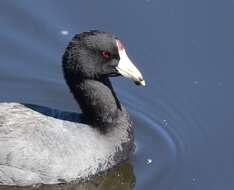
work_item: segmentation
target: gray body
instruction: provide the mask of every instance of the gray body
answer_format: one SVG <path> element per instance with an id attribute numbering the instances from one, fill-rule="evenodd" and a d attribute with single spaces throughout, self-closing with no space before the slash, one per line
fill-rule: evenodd
<path id="1" fill-rule="evenodd" d="M 9 185 L 29 185 L 41 183 L 47 184 L 51 184 L 63 182 L 67 182 L 88 177 L 110 168 L 128 158 L 129 154 L 133 149 L 133 143 L 132 126 L 129 121 L 128 114 L 124 111 L 118 114 L 122 115 L 118 124 L 111 128 L 105 133 L 101 132 L 98 128 L 94 128 L 86 124 L 79 123 L 75 118 L 79 117 L 78 114 L 63 112 L 57 110 L 35 106 L 35 108 L 19 103 L 0 103 L 0 184 Z M 45 109 L 44 113 L 40 112 Z"/>

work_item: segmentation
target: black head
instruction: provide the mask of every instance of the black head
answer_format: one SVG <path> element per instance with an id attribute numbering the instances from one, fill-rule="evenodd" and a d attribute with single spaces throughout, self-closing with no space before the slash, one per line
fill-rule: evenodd
<path id="1" fill-rule="evenodd" d="M 99 77 L 103 75 L 109 75 L 118 74 L 116 67 L 118 64 L 120 58 L 119 56 L 118 49 L 116 45 L 116 38 L 112 34 L 108 33 L 101 32 L 95 31 L 85 32 L 75 36 L 69 44 L 64 54 L 63 59 L 63 66 L 65 75 L 67 74 L 71 77 L 76 78 L 78 77 L 94 79 Z"/>
<path id="2" fill-rule="evenodd" d="M 103 76 L 111 76 L 122 75 L 129 78 L 133 79 L 134 81 L 144 85 L 144 81 L 140 73 L 136 68 L 131 62 L 127 55 L 121 42 L 114 36 L 111 33 L 95 31 L 88 32 L 84 32 L 75 36 L 72 40 L 68 45 L 63 56 L 63 67 L 65 79 L 71 81 L 71 80 L 88 79 L 97 79 Z"/>

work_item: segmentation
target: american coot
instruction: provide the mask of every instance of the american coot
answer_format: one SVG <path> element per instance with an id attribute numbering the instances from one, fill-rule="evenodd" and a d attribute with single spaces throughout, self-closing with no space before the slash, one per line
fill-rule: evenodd
<path id="1" fill-rule="evenodd" d="M 5 102 L 0 104 L 0 184 L 9 185 L 30 185 L 39 183 L 50 184 L 65 182 L 88 177 L 110 168 L 127 159 L 134 148 L 132 125 L 127 113 L 117 98 L 114 92 L 110 81 L 108 77 L 122 75 L 131 79 L 137 84 L 141 85 L 145 85 L 142 75 L 132 63 L 128 57 L 121 41 L 109 33 L 96 31 L 90 31 L 76 35 L 68 45 L 63 56 L 63 65 L 64 77 L 72 93 L 79 104 L 82 111 L 83 112 L 78 123 L 77 114 L 64 112 L 40 106 L 17 103 L 9 103 Z"/>

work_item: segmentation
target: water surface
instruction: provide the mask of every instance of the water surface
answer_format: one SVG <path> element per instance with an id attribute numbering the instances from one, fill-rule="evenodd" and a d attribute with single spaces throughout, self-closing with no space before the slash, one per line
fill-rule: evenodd
<path id="1" fill-rule="evenodd" d="M 61 1 L 49 0 L 35 1 L 23 0 L 19 1 L 3 0 L 0 3 L 0 94 L 0 101 L 17 101 L 48 106 L 68 111 L 80 111 L 64 82 L 61 67 L 61 57 L 65 47 L 74 34 L 91 29 L 97 29 L 114 33 L 123 41 L 131 58 L 143 74 L 146 82 L 146 88 L 139 88 L 126 79 L 116 78 L 112 80 L 118 96 L 131 115 L 135 123 L 135 132 L 137 148 L 129 163 L 83 185 L 74 184 L 49 187 L 41 186 L 29 187 L 36 189 L 116 189 L 157 190 L 234 189 L 234 158 L 233 141 L 234 105 L 233 101 L 234 93 L 233 85 L 234 77 L 233 73 L 234 67 L 234 27 L 233 23 L 234 13 L 234 1 L 200 0 L 194 1 L 177 0 L 136 0 L 103 1 L 79 0 Z M 9 187 L 0 187 L 5 189 Z"/>

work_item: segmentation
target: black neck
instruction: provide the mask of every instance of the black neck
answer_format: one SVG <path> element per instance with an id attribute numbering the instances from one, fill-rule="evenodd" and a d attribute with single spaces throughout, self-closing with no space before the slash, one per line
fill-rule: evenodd
<path id="1" fill-rule="evenodd" d="M 115 123 L 118 122 L 119 114 L 122 112 L 120 103 L 116 96 L 110 81 L 107 76 L 96 79 L 76 79 L 76 82 L 67 81 L 71 91 L 79 104 L 84 116 L 86 122 L 92 126 L 102 128 L 106 128 L 109 126 L 114 126 Z"/>

